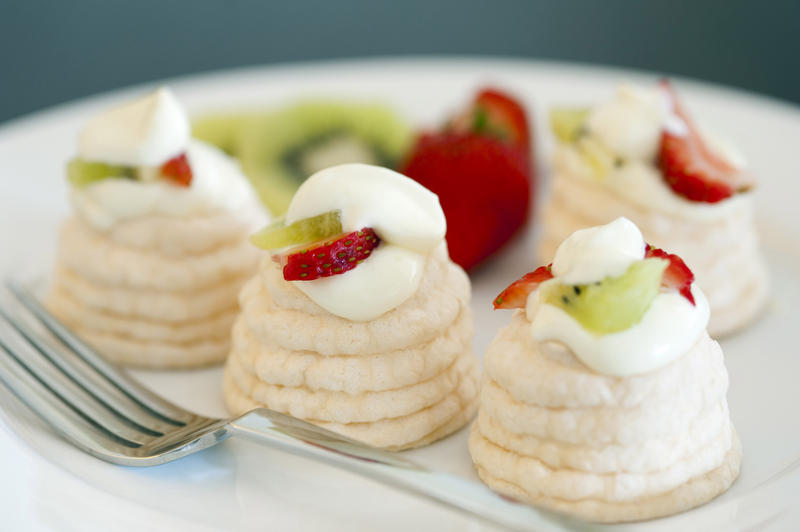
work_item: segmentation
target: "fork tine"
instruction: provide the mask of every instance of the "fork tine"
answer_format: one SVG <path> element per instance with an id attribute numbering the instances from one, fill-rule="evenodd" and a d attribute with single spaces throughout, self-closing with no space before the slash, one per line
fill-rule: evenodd
<path id="1" fill-rule="evenodd" d="M 14 312 L 0 304 L 0 314 L 34 347 L 51 363 L 107 409 L 134 428 L 153 436 L 159 436 L 179 424 L 165 422 L 162 418 L 153 415 L 110 384 L 98 374 L 79 357 L 50 333 L 34 316 L 20 306 L 15 304 Z"/>
<path id="2" fill-rule="evenodd" d="M 59 399 L 38 381 L 0 344 L 0 380 L 8 390 L 59 434 L 80 448 L 98 457 L 123 456 L 123 447 L 112 439 L 104 432 L 88 422 Z"/>
<path id="3" fill-rule="evenodd" d="M 89 367 L 120 392 L 149 412 L 162 420 L 175 425 L 184 425 L 194 422 L 198 417 L 155 394 L 117 369 L 75 335 L 57 319 L 48 312 L 28 289 L 15 281 L 6 281 L 6 286 L 18 302 L 23 306 L 45 327 Z"/>
<path id="4" fill-rule="evenodd" d="M 154 435 L 143 432 L 110 411 L 53 365 L 9 323 L 0 316 L 0 345 L 37 380 L 63 402 L 81 416 L 101 430 L 107 431 L 110 437 L 126 447 L 137 447 L 152 440 Z"/>

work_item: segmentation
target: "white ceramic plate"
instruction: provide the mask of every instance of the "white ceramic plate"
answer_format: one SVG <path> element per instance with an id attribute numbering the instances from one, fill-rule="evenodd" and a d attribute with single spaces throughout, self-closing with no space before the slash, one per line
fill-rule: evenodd
<path id="1" fill-rule="evenodd" d="M 0 436 L 0 526 L 4 530 L 50 529 L 77 530 L 482 530 L 477 522 L 346 473 L 234 439 L 210 450 L 152 469 L 132 469 L 109 465 L 79 452 L 60 440 L 2 390 Z M 722 343 L 731 377 L 729 405 L 745 451 L 741 476 L 731 490 L 704 507 L 678 516 L 619 528 L 641 530 L 769 528 L 779 530 L 800 529 L 800 514 L 794 507 L 800 492 L 800 385 L 800 355 L 796 346 L 800 292 L 800 168 L 797 143 L 800 138 L 800 110 L 790 105 L 728 89 L 679 80 L 678 88 L 698 118 L 737 142 L 761 180 L 758 196 L 759 224 L 774 283 L 774 296 L 765 316 L 749 330 Z M 465 102 L 480 83 L 496 83 L 522 96 L 536 118 L 539 161 L 544 162 L 551 143 L 544 123 L 548 105 L 590 102 L 609 95 L 619 80 L 653 83 L 657 76 L 624 71 L 536 62 L 437 58 L 361 61 L 240 70 L 170 81 L 178 96 L 192 112 L 250 105 L 277 105 L 305 95 L 388 102 L 415 124 L 434 125 Z M 63 167 L 74 151 L 77 131 L 92 113 L 153 87 L 141 86 L 46 111 L 0 126 L 0 273 L 48 274 L 59 222 L 68 213 Z M 481 354 L 499 327 L 509 320 L 510 313 L 491 311 L 491 299 L 512 279 L 532 267 L 534 227 L 473 278 L 477 352 Z M 208 415 L 225 416 L 219 385 L 220 369 L 189 372 L 136 372 L 135 376 L 181 405 Z M 467 451 L 465 430 L 443 441 L 406 454 L 421 463 L 476 479 Z"/>

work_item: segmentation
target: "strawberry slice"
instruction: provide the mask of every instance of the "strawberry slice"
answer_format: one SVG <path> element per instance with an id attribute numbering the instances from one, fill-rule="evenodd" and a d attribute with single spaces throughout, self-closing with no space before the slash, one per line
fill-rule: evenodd
<path id="1" fill-rule="evenodd" d="M 358 231 L 342 234 L 332 239 L 294 249 L 276 258 L 283 266 L 283 276 L 286 281 L 306 281 L 341 274 L 353 269 L 367 258 L 370 254 L 380 243 L 380 239 L 371 228 L 365 228 Z"/>
<path id="2" fill-rule="evenodd" d="M 674 254 L 670 254 L 660 249 L 647 244 L 646 249 L 645 258 L 650 258 L 654 257 L 669 261 L 669 265 L 664 272 L 661 283 L 662 287 L 671 290 L 676 290 L 693 305 L 695 305 L 695 301 L 691 290 L 691 286 L 694 280 L 694 274 L 686 265 L 680 257 Z"/>
<path id="3" fill-rule="evenodd" d="M 161 172 L 162 176 L 180 186 L 189 187 L 193 177 L 192 171 L 185 153 L 181 153 L 164 163 L 161 167 Z"/>
<path id="4" fill-rule="evenodd" d="M 524 308 L 529 294 L 536 290 L 541 283 L 553 278 L 551 270 L 552 264 L 545 266 L 541 266 L 531 272 L 527 273 L 517 280 L 512 283 L 496 297 L 493 303 L 494 309 L 505 309 Z"/>
<path id="5" fill-rule="evenodd" d="M 684 123 L 688 131 L 680 136 L 665 129 L 662 133 L 658 163 L 665 181 L 678 194 L 691 201 L 715 203 L 725 199 L 737 192 L 744 192 L 753 187 L 754 181 L 751 175 L 744 171 L 735 167 L 713 152 L 706 144 L 688 114 L 679 101 L 676 93 L 668 81 L 663 79 L 661 86 L 668 98 L 674 112 Z"/>

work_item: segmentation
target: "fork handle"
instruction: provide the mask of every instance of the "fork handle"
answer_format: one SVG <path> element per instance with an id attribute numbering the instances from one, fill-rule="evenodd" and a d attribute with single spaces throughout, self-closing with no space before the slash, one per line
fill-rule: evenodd
<path id="1" fill-rule="evenodd" d="M 407 492 L 426 498 L 475 516 L 489 522 L 517 530 L 550 530 L 561 529 L 567 521 L 557 516 L 549 516 L 523 504 L 502 497 L 494 493 L 482 484 L 452 474 L 428 469 L 414 463 L 397 454 L 373 448 L 304 422 L 269 410 L 258 409 L 230 422 L 229 427 L 233 434 L 297 455 L 353 472 Z"/>

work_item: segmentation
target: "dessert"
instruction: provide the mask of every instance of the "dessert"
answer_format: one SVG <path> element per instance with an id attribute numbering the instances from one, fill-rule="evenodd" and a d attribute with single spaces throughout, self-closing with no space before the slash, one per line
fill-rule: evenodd
<path id="1" fill-rule="evenodd" d="M 473 329 L 469 305 L 470 285 L 464 272 L 449 260 L 444 240 L 445 220 L 436 196 L 415 182 L 391 170 L 364 164 L 345 164 L 319 171 L 304 182 L 291 202 L 285 220 L 274 223 L 253 236 L 254 243 L 271 251 L 262 260 L 259 273 L 246 284 L 240 295 L 242 312 L 234 324 L 232 349 L 224 373 L 224 396 L 229 409 L 236 414 L 261 405 L 300 418 L 377 447 L 396 450 L 425 445 L 466 425 L 477 407 L 478 364 L 471 347 Z"/>
<path id="2" fill-rule="evenodd" d="M 239 112 L 202 117 L 194 122 L 193 129 L 195 135 L 218 146 L 239 159 L 243 170 L 248 175 L 263 201 L 275 215 L 284 215 L 296 190 L 307 177 L 327 167 L 347 163 L 368 163 L 394 168 L 406 150 L 411 139 L 410 129 L 391 109 L 381 105 L 348 103 L 329 101 L 302 101 L 273 112 Z"/>
<path id="3" fill-rule="evenodd" d="M 708 329 L 712 336 L 724 335 L 740 328 L 757 316 L 763 307 L 768 293 L 768 280 L 754 225 L 752 191 L 755 184 L 741 155 L 727 144 L 697 127 L 667 81 L 651 90 L 622 85 L 613 99 L 589 109 L 554 109 L 551 116 L 552 125 L 559 142 L 554 157 L 554 174 L 550 196 L 543 210 L 543 235 L 540 245 L 540 257 L 551 257 L 560 241 L 577 229 L 608 222 L 619 216 L 626 216 L 638 225 L 649 243 L 680 254 L 692 267 L 711 307 L 711 317 Z"/>
<path id="4" fill-rule="evenodd" d="M 531 139 L 525 109 L 518 101 L 501 91 L 487 88 L 480 91 L 468 108 L 449 121 L 442 131 L 426 132 L 422 133 L 401 167 L 401 171 L 438 195 L 448 222 L 447 242 L 452 259 L 467 270 L 477 266 L 502 247 L 524 224 L 527 218 L 533 177 L 532 170 Z"/>
<path id="5" fill-rule="evenodd" d="M 91 120 L 81 132 L 77 156 L 67 164 L 70 199 L 75 213 L 62 224 L 52 285 L 45 302 L 52 312 L 107 357 L 123 364 L 154 368 L 195 367 L 223 361 L 229 349 L 231 327 L 237 312 L 237 295 L 243 283 L 256 270 L 258 255 L 247 240 L 252 228 L 267 219 L 238 165 L 215 148 L 190 138 L 188 118 L 169 89 L 162 88 L 144 97 L 105 112 Z"/>
<path id="6" fill-rule="evenodd" d="M 577 231 L 560 245 L 551 264 L 537 269 L 512 284 L 495 300 L 495 308 L 518 308 L 509 325 L 500 331 L 487 349 L 478 417 L 470 432 L 469 449 L 480 478 L 494 490 L 526 502 L 594 521 L 613 522 L 641 520 L 672 514 L 703 504 L 726 490 L 738 476 L 742 450 L 729 416 L 726 397 L 728 378 L 720 346 L 706 332 L 710 306 L 681 258 L 646 244 L 634 223 L 622 217 L 607 225 Z"/>

